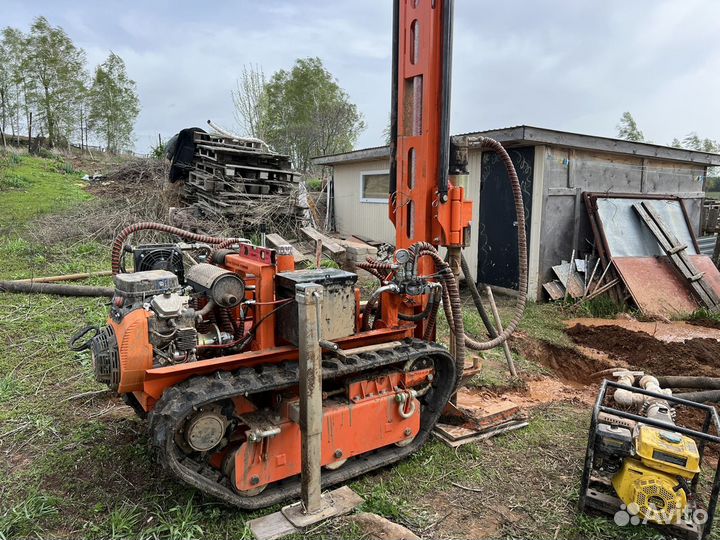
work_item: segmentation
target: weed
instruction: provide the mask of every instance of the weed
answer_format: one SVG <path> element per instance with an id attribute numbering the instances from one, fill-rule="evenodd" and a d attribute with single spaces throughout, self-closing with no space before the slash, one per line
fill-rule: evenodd
<path id="1" fill-rule="evenodd" d="M 159 507 L 151 519 L 152 521 L 156 521 L 156 524 L 143 530 L 140 535 L 141 540 L 199 540 L 203 535 L 203 529 L 200 525 L 201 515 L 194 506 L 191 498 L 184 506 L 176 506 L 165 512 Z"/>
<path id="2" fill-rule="evenodd" d="M 0 176 L 0 191 L 7 191 L 13 189 L 25 189 L 31 185 L 29 181 L 22 177 L 15 174 L 10 173 Z"/>
<path id="3" fill-rule="evenodd" d="M 624 311 L 623 306 L 620 305 L 608 296 L 601 296 L 582 303 L 581 305 L 581 309 L 592 317 L 607 318 L 611 318 Z"/>
<path id="4" fill-rule="evenodd" d="M 701 308 L 691 313 L 687 318 L 687 320 L 696 321 L 716 321 L 720 323 L 720 312 L 711 311 L 706 308 Z"/>
<path id="5" fill-rule="evenodd" d="M 112 540 L 121 540 L 137 537 L 137 530 L 141 522 L 143 515 L 137 506 L 126 502 L 111 511 L 106 520 L 101 526 L 91 526 L 92 531 L 100 538 Z M 101 510 L 101 507 L 96 510 Z"/>
<path id="6" fill-rule="evenodd" d="M 7 375 L 0 377 L 0 403 L 7 402 L 21 393 L 23 387 L 21 382 L 11 373 L 7 374 Z"/>
<path id="7" fill-rule="evenodd" d="M 323 184 L 322 179 L 318 178 L 313 178 L 305 181 L 306 186 L 308 191 L 313 192 L 318 192 L 322 190 Z"/>
<path id="8" fill-rule="evenodd" d="M 58 514 L 55 499 L 39 494 L 33 494 L 23 501 L 8 509 L 0 515 L 0 540 L 7 540 L 14 538 L 28 536 L 42 531 L 41 525 L 42 521 L 50 517 Z"/>

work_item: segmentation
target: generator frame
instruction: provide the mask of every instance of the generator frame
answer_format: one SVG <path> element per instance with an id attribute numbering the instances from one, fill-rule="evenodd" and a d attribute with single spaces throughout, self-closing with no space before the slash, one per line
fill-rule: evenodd
<path id="1" fill-rule="evenodd" d="M 623 503 L 619 498 L 600 492 L 592 487 L 593 483 L 607 485 L 598 477 L 593 478 L 595 450 L 595 434 L 600 413 L 604 413 L 658 428 L 675 431 L 697 440 L 701 467 L 706 443 L 720 447 L 720 418 L 715 408 L 709 405 L 691 401 L 670 395 L 662 394 L 604 379 L 593 409 L 579 497 L 579 508 L 581 512 L 591 509 L 612 514 L 618 511 Z M 620 389 L 644 396 L 667 401 L 670 405 L 683 405 L 706 413 L 701 431 L 660 421 L 605 405 L 608 389 Z M 699 525 L 664 525 L 648 522 L 647 524 L 665 530 L 670 529 L 673 535 L 691 540 L 703 540 L 708 537 L 712 529 L 720 486 L 720 459 L 716 466 L 710 491 L 710 495 L 706 510 L 708 515 L 707 522 Z M 695 494 L 703 470 L 699 472 L 690 484 Z M 718 435 L 709 434 L 711 426 Z M 694 504 L 696 508 L 701 501 L 697 498 Z"/>

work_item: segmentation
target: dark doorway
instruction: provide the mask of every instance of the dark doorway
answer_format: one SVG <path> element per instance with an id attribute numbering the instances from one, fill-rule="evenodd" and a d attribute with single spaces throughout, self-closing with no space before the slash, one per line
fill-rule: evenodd
<path id="1" fill-rule="evenodd" d="M 503 162 L 495 152 L 484 152 L 482 156 L 481 181 L 478 240 L 478 282 L 491 285 L 517 290 L 519 284 L 517 253 L 517 224 L 512 191 Z M 507 149 L 518 175 L 522 189 L 525 208 L 526 231 L 529 248 L 534 159 L 535 150 L 533 146 Z"/>

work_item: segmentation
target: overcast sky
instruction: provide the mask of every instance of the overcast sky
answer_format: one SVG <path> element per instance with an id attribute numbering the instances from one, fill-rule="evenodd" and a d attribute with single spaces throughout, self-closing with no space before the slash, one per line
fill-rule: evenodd
<path id="1" fill-rule="evenodd" d="M 621 112 L 630 110 L 648 139 L 663 145 L 694 130 L 702 137 L 720 139 L 720 109 L 717 96 L 720 85 L 720 48 L 717 44 L 720 3 L 716 0 L 614 0 L 516 1 L 456 0 L 452 118 L 452 131 L 457 133 L 523 124 L 614 137 Z M 226 126 L 235 127 L 230 92 L 244 64 L 258 63 L 269 77 L 277 69 L 290 67 L 297 57 L 319 56 L 364 115 L 368 127 L 358 142 L 358 147 L 381 145 L 389 111 L 391 4 L 389 0 L 134 1 L 96 0 L 0 0 L 0 26 L 8 25 L 27 30 L 34 16 L 45 15 L 52 24 L 62 26 L 76 43 L 86 51 L 91 68 L 103 61 L 111 49 L 125 59 L 130 76 L 137 82 L 142 109 L 135 131 L 137 151 L 146 151 L 160 133 L 165 138 L 186 126 L 203 126 L 208 118 Z"/>

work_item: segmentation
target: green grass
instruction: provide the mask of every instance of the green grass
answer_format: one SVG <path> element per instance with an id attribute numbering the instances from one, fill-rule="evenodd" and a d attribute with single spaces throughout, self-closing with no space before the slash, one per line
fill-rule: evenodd
<path id="1" fill-rule="evenodd" d="M 153 462 L 147 440 L 147 425 L 94 380 L 89 352 L 75 354 L 66 347 L 70 335 L 84 324 L 102 324 L 107 314 L 107 300 L 12 294 L 2 294 L 0 316 L 0 468 L 0 540 L 19 537 L 117 539 L 250 538 L 247 521 L 280 507 L 249 513 L 227 507 L 177 482 Z M 484 522 L 494 522 L 493 537 L 582 538 L 622 538 L 639 532 L 615 527 L 610 520 L 579 515 L 575 508 L 590 409 L 567 403 L 534 409 L 530 428 L 453 450 L 433 440 L 408 460 L 357 479 L 350 484 L 365 500 L 361 509 L 375 512 L 407 526 L 426 537 L 470 535 Z M 63 162 L 24 157 L 0 159 L 0 175 L 18 187 L 0 187 L 0 279 L 108 269 L 109 246 L 86 240 L 49 244 L 33 236 L 33 219 L 43 214 L 54 215 L 78 207 L 90 199 L 78 174 Z M 527 335 L 563 346 L 572 345 L 563 332 L 565 313 L 560 306 L 530 304 L 520 328 Z M 523 382 L 508 381 L 501 350 L 486 353 L 486 369 L 474 383 L 485 388 L 513 388 Z M 318 538 L 361 537 L 364 533 L 348 519 L 330 521 L 311 533 Z M 543 368 L 515 354 L 516 365 L 525 376 L 543 373 Z M 466 327 L 477 336 L 482 335 L 482 322 L 467 304 Z M 498 299 L 505 324 L 512 314 L 512 301 Z M 108 279 L 94 279 L 85 283 L 108 284 Z M 447 327 L 440 321 L 440 336 L 447 336 Z"/>
<path id="2" fill-rule="evenodd" d="M 50 212 L 59 212 L 91 198 L 84 188 L 84 184 L 79 173 L 72 171 L 67 173 L 65 168 L 59 171 L 57 161 L 26 156 L 1 158 L 0 171 L 0 232 L 8 229 L 12 230 L 27 223 L 31 219 Z"/>
<path id="3" fill-rule="evenodd" d="M 707 191 L 705 194 L 707 198 L 714 199 L 720 199 L 720 191 Z"/>

